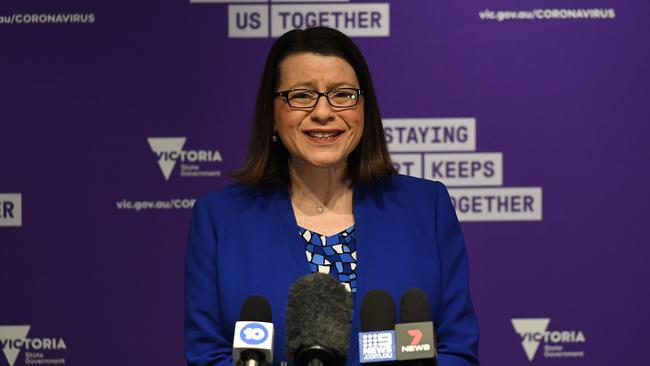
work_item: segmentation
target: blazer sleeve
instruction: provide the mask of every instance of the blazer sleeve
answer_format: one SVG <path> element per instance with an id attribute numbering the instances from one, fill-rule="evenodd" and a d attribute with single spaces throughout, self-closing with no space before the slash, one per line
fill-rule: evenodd
<path id="1" fill-rule="evenodd" d="M 195 366 L 232 365 L 232 346 L 230 341 L 223 336 L 219 310 L 217 271 L 216 264 L 217 240 L 215 224 L 205 203 L 201 200 L 197 200 L 193 208 L 186 254 L 185 293 L 185 354 L 188 365 Z"/>
<path id="2" fill-rule="evenodd" d="M 468 266 L 468 259 L 462 232 L 447 189 L 442 183 L 437 182 L 436 207 L 436 234 L 442 274 L 442 305 L 435 319 L 437 340 L 438 366 L 469 366 L 479 365 L 478 356 L 478 325 L 469 291 Z"/>

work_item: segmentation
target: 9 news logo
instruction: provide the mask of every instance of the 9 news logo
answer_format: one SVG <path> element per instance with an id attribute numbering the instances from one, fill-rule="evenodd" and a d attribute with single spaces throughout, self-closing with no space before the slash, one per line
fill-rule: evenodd
<path id="1" fill-rule="evenodd" d="M 359 334 L 360 348 L 360 362 L 364 363 L 369 362 L 391 361 L 396 360 L 395 351 L 395 335 L 394 331 L 380 331 L 376 332 L 365 332 Z"/>
<path id="2" fill-rule="evenodd" d="M 242 328 L 240 332 L 240 339 L 244 342 L 251 345 L 258 345 L 263 343 L 267 340 L 268 336 L 268 332 L 266 328 L 263 324 L 257 323 L 251 323 Z"/>

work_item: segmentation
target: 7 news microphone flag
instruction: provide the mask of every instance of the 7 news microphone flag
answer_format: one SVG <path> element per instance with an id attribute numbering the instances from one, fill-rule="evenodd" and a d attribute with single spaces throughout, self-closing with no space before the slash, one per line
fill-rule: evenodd
<path id="1" fill-rule="evenodd" d="M 429 302 L 426 293 L 419 289 L 415 288 L 406 290 L 401 299 L 400 306 L 400 323 L 395 326 L 396 339 L 397 361 L 412 361 L 407 364 L 414 365 L 433 365 L 436 354 L 436 347 L 433 323 L 431 320 Z"/>

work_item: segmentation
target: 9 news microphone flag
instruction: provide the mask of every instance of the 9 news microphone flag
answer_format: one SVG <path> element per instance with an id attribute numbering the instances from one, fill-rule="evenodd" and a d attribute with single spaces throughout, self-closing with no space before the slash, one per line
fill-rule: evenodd
<path id="1" fill-rule="evenodd" d="M 380 290 L 371 290 L 364 296 L 361 308 L 361 331 L 358 336 L 359 346 L 359 359 L 361 363 L 368 363 L 396 361 L 395 336 L 395 331 L 396 317 L 395 306 L 392 297 L 386 291 Z"/>

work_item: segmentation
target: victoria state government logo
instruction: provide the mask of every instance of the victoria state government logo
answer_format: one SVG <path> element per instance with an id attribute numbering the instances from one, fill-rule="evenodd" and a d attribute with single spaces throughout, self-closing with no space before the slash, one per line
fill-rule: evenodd
<path id="1" fill-rule="evenodd" d="M 24 364 L 65 364 L 66 361 L 61 352 L 68 350 L 63 338 L 58 337 L 36 338 L 27 337 L 31 327 L 30 325 L 10 325 L 8 326 L 0 326 L 0 343 L 5 357 L 9 366 L 16 366 L 16 361 L 22 350 L 25 350 L 25 355 Z"/>
<path id="2" fill-rule="evenodd" d="M 177 163 L 180 163 L 180 177 L 221 177 L 221 171 L 215 168 L 215 164 L 222 162 L 222 157 L 218 149 L 184 149 L 187 137 L 149 137 L 147 140 L 152 152 L 157 156 L 158 163 L 165 180 L 169 180 Z"/>
<path id="3" fill-rule="evenodd" d="M 539 346 L 543 344 L 543 357 L 548 358 L 580 358 L 584 357 L 584 350 L 580 349 L 586 342 L 586 338 L 581 330 L 547 330 L 551 319 L 549 318 L 513 318 L 511 322 L 515 331 L 521 338 L 521 343 L 528 360 L 532 362 L 535 359 Z"/>

